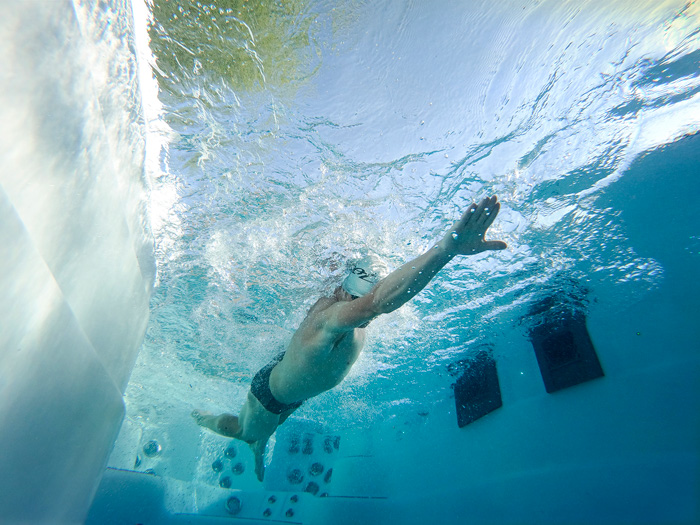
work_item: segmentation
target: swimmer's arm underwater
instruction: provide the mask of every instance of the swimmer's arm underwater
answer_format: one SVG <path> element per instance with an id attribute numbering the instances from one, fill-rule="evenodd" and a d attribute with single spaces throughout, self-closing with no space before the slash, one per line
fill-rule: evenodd
<path id="1" fill-rule="evenodd" d="M 329 330 L 337 332 L 347 331 L 360 326 L 380 315 L 394 311 L 410 300 L 424 288 L 441 269 L 457 255 L 471 255 L 490 250 L 503 250 L 508 246 L 502 241 L 486 241 L 485 236 L 487 230 L 495 220 L 500 208 L 496 195 L 483 199 L 478 205 L 472 203 L 462 216 L 435 246 L 417 258 L 405 264 L 380 281 L 368 294 L 350 302 L 340 302 L 327 310 L 324 322 Z"/>

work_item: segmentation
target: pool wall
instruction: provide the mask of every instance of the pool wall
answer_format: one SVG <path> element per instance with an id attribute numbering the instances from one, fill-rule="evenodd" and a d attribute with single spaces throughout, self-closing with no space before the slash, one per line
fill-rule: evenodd
<path id="1" fill-rule="evenodd" d="M 149 314 L 148 306 L 155 270 L 145 207 L 144 136 L 129 3 L 28 1 L 3 3 L 0 9 L 0 38 L 3 69 L 0 79 L 0 243 L 3 247 L 0 259 L 0 451 L 0 523 L 82 523 L 100 479 L 124 415 L 123 394 L 144 333 Z"/>

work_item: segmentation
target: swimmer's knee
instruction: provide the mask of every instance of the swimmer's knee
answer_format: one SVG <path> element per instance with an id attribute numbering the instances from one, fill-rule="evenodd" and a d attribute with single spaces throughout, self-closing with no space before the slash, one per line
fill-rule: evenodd
<path id="1" fill-rule="evenodd" d="M 229 414 L 222 414 L 216 418 L 216 425 L 218 433 L 231 437 L 236 437 L 240 432 L 240 426 L 239 419 L 237 416 Z"/>

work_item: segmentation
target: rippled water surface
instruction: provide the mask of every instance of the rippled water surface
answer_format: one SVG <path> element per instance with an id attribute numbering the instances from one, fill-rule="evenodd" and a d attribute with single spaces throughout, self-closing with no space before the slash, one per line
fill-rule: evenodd
<path id="1" fill-rule="evenodd" d="M 159 275 L 147 338 L 127 393 L 128 417 L 153 423 L 199 406 L 213 410 L 238 410 L 254 372 L 284 346 L 310 306 L 340 281 L 348 258 L 373 251 L 394 268 L 428 248 L 471 201 L 496 193 L 503 205 L 491 235 L 510 244 L 507 251 L 456 260 L 410 305 L 372 323 L 365 353 L 343 385 L 306 404 L 303 416 L 341 428 L 426 406 L 449 393 L 448 364 L 491 342 L 525 330 L 521 319 L 542 292 L 554 290 L 571 295 L 577 307 L 605 292 L 611 308 L 645 295 L 663 279 L 663 266 L 635 251 L 618 219 L 617 206 L 602 197 L 636 157 L 700 129 L 700 6 L 695 2 L 435 1 L 223 1 L 212 3 L 155 1 L 149 35 L 162 110 L 162 138 L 167 142 L 151 202 Z"/>

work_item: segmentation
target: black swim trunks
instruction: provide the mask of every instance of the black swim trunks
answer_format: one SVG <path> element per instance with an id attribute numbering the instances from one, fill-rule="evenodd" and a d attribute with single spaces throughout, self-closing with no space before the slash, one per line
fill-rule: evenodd
<path id="1" fill-rule="evenodd" d="M 255 375 L 251 383 L 251 392 L 265 408 L 270 412 L 278 415 L 290 410 L 294 410 L 301 406 L 303 401 L 287 404 L 281 403 L 275 399 L 271 392 L 269 385 L 269 380 L 272 369 L 283 359 L 285 353 L 283 352 L 278 355 L 269 363 L 259 371 Z"/>

